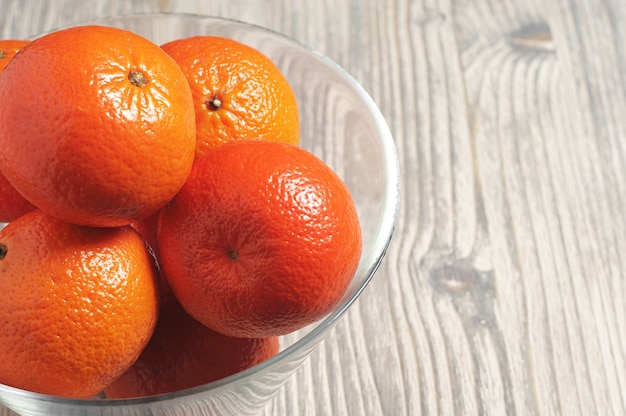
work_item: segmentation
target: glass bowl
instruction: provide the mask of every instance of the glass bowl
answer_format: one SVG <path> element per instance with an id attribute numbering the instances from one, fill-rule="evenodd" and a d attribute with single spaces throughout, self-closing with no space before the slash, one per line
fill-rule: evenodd
<path id="1" fill-rule="evenodd" d="M 0 403 L 23 415 L 69 416 L 78 415 L 151 415 L 194 414 L 246 415 L 258 412 L 303 362 L 361 293 L 375 273 L 388 247 L 396 222 L 399 198 L 399 164 L 392 136 L 378 108 L 366 92 L 347 72 L 315 50 L 273 31 L 241 22 L 219 18 L 177 14 L 151 14 L 116 17 L 87 23 L 118 27 L 136 32 L 159 45 L 174 39 L 198 35 L 216 35 L 232 38 L 259 49 L 277 64 L 293 87 L 299 104 L 301 123 L 301 145 L 318 155 L 343 178 L 353 195 L 363 230 L 363 254 L 357 271 L 350 286 L 338 307 L 326 317 L 312 325 L 281 338 L 281 351 L 274 357 L 245 371 L 211 383 L 172 393 L 135 399 L 111 400 L 97 398 L 80 400 L 49 396 L 0 385 Z"/>

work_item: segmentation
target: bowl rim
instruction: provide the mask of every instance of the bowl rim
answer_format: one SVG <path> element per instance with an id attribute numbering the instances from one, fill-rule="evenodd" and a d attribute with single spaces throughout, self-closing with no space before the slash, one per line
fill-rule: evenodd
<path id="1" fill-rule="evenodd" d="M 364 276 L 360 284 L 330 313 L 320 320 L 315 322 L 313 328 L 301 338 L 268 359 L 252 367 L 227 377 L 212 382 L 173 392 L 135 398 L 116 399 L 100 398 L 68 398 L 29 391 L 0 383 L 0 397 L 5 395 L 18 396 L 34 401 L 52 403 L 65 406 L 120 407 L 132 405 L 144 405 L 187 397 L 209 391 L 214 391 L 226 388 L 232 383 L 252 377 L 269 369 L 286 357 L 294 355 L 304 346 L 310 346 L 313 350 L 324 336 L 338 321 L 366 288 L 381 264 L 386 254 L 396 227 L 400 206 L 400 166 L 394 140 L 386 120 L 370 95 L 358 81 L 340 65 L 316 49 L 292 37 L 272 29 L 256 24 L 232 18 L 190 13 L 168 12 L 147 12 L 115 15 L 89 20 L 79 23 L 66 25 L 43 32 L 47 33 L 67 27 L 97 24 L 106 25 L 110 23 L 143 18 L 164 18 L 173 17 L 229 23 L 260 31 L 280 38 L 304 49 L 333 69 L 350 84 L 350 86 L 363 102 L 372 116 L 381 139 L 383 157 L 385 161 L 385 192 L 383 196 L 382 219 L 377 230 L 371 252 L 377 253 L 369 264 L 359 265 L 359 269 L 363 269 Z M 30 37 L 34 39 L 43 34 L 38 34 Z"/>

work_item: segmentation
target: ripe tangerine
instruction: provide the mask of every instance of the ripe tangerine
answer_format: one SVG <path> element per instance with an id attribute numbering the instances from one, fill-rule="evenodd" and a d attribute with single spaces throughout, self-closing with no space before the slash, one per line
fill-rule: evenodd
<path id="1" fill-rule="evenodd" d="M 294 144 L 299 144 L 300 130 L 298 107 L 295 95 L 288 81 L 273 61 L 256 49 L 232 39 L 216 36 L 195 36 L 171 41 L 161 46 L 180 65 L 188 80 L 193 95 L 197 127 L 196 157 L 202 157 L 207 151 L 229 141 L 250 138 L 255 138 Z"/>
<path id="2" fill-rule="evenodd" d="M 1 172 L 1 165 L 0 167 L 0 222 L 10 222 L 21 215 L 36 208 L 22 196 L 5 177 Z M 7 40 L 0 40 L 0 71 L 1 73 L 17 52 L 29 44 L 31 42 L 26 40 L 17 40 L 9 39 Z"/>
<path id="3" fill-rule="evenodd" d="M 278 352 L 279 342 L 277 337 L 257 338 L 236 338 L 225 336 L 206 327 L 186 313 L 171 294 L 163 299 L 158 323 L 153 336 L 133 366 L 106 388 L 104 392 L 107 398 L 128 398 L 149 396 L 171 392 L 202 385 L 237 373 L 268 359 Z"/>
<path id="4" fill-rule="evenodd" d="M 146 39 L 127 30 L 98 26 L 81 26 L 60 30 L 40 37 L 21 50 L 4 70 L 0 79 L 0 165 L 5 176 L 26 199 L 45 212 L 72 223 L 94 226 L 118 226 L 155 213 L 172 198 L 181 187 L 190 171 L 195 149 L 195 120 L 190 88 L 180 67 L 159 47 Z"/>
<path id="5" fill-rule="evenodd" d="M 13 221 L 0 231 L 0 357 L 0 383 L 36 392 L 67 397 L 89 397 L 99 392 L 132 365 L 152 335 L 158 317 L 159 295 L 155 264 L 139 234 L 129 226 L 114 228 L 96 228 L 79 226 L 62 221 L 35 209 Z"/>
<path id="6" fill-rule="evenodd" d="M 195 163 L 188 180 L 172 202 L 162 210 L 157 237 L 163 272 L 174 293 L 187 312 L 207 326 L 226 335 L 240 337 L 262 337 L 286 334 L 313 322 L 331 311 L 342 297 L 358 265 L 362 247 L 360 226 L 356 209 L 348 189 L 341 179 L 319 158 L 302 148 L 289 144 L 258 140 L 242 140 L 226 144 L 209 152 Z"/>

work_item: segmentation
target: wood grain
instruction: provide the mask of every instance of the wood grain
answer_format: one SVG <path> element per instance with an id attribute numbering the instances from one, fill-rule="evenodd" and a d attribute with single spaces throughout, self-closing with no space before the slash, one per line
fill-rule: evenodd
<path id="1" fill-rule="evenodd" d="M 267 407 L 264 415 L 503 415 L 605 415 L 626 413 L 626 256 L 626 224 L 623 208 L 626 203 L 626 54 L 625 3 L 615 0 L 593 2 L 520 0 L 389 0 L 293 2 L 286 0 L 269 0 L 253 4 L 241 0 L 197 1 L 63 1 L 52 2 L 0 0 L 0 32 L 3 37 L 24 37 L 60 26 L 112 15 L 159 11 L 186 12 L 230 17 L 276 29 L 320 50 L 353 74 L 378 103 L 395 137 L 403 176 L 401 209 L 396 235 L 378 274 L 355 306 Z M 13 415 L 5 409 L 0 416 Z"/>

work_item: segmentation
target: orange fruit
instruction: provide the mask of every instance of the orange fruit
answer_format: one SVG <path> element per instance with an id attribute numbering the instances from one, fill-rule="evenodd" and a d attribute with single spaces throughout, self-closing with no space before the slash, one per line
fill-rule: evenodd
<path id="1" fill-rule="evenodd" d="M 0 73 L 4 69 L 17 52 L 30 43 L 30 41 L 25 40 L 5 39 L 0 41 Z"/>
<path id="2" fill-rule="evenodd" d="M 6 178 L 5 176 L 0 173 L 0 222 L 9 222 L 30 211 L 34 210 L 36 208 L 22 196 L 12 185 Z"/>
<path id="3" fill-rule="evenodd" d="M 35 207 L 19 194 L 1 172 L 0 174 L 0 222 L 8 222 L 29 211 L 33 210 Z M 8 63 L 19 50 L 28 45 L 29 41 L 23 40 L 0 40 L 0 74 Z"/>
<path id="4" fill-rule="evenodd" d="M 320 159 L 305 149 L 288 144 L 258 140 L 240 140 L 218 147 L 196 161 L 188 180 L 174 199 L 162 210 L 157 237 L 162 269 L 174 293 L 186 311 L 208 327 L 229 336 L 246 337 L 263 337 L 286 334 L 313 322 L 330 312 L 342 297 L 357 267 L 361 252 L 361 233 L 357 212 L 348 189 L 342 180 Z"/>
<path id="5" fill-rule="evenodd" d="M 0 168 L 7 178 L 24 197 L 40 209 L 63 220 L 81 225 L 100 226 L 118 226 L 155 213 L 171 199 L 181 187 L 190 171 L 195 151 L 195 121 L 191 91 L 184 75 L 177 63 L 156 45 L 140 36 L 121 29 L 97 26 L 81 26 L 52 32 L 33 41 L 16 55 L 0 77 Z"/>
<path id="6" fill-rule="evenodd" d="M 163 300 L 158 323 L 153 336 L 133 366 L 104 390 L 106 398 L 126 398 L 156 395 L 193 387 L 223 378 L 251 367 L 273 356 L 279 351 L 278 337 L 258 338 L 235 338 L 225 336 L 206 327 L 187 314 L 172 295 Z"/>
<path id="7" fill-rule="evenodd" d="M 155 327 L 158 315 L 159 297 L 154 260 L 148 252 L 142 238 L 129 226 L 114 228 L 96 228 L 79 226 L 61 221 L 39 210 L 35 210 L 21 216 L 0 231 L 0 357 L 0 383 L 37 392 L 67 397 L 89 397 L 99 392 L 131 366 L 147 343 Z"/>
<path id="8" fill-rule="evenodd" d="M 247 138 L 257 138 L 294 144 L 298 144 L 300 139 L 300 127 L 296 97 L 289 83 L 276 65 L 266 56 L 256 49 L 232 39 L 214 36 L 196 36 L 174 40 L 161 46 L 180 65 L 189 82 L 193 95 L 197 127 L 197 143 L 196 154 L 199 158 L 212 148 L 233 140 Z"/>

